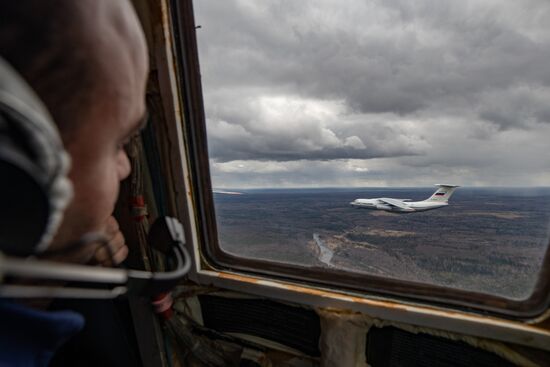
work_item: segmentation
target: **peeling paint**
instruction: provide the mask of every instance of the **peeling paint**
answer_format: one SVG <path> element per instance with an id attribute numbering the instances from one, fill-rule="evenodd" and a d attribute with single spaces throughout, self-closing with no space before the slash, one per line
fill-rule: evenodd
<path id="1" fill-rule="evenodd" d="M 214 276 L 213 281 L 214 285 L 239 291 L 297 303 L 324 307 L 328 304 L 337 304 L 342 306 L 338 308 L 325 308 L 336 312 L 353 313 L 359 311 L 372 317 L 377 317 L 381 320 L 394 320 L 405 324 L 412 323 L 432 327 L 448 330 L 458 334 L 476 335 L 480 337 L 516 343 L 546 350 L 550 350 L 550 330 L 534 325 L 485 315 L 481 315 L 416 304 L 406 304 L 395 301 L 364 298 L 357 296 L 343 294 L 329 290 L 325 290 L 279 281 L 273 281 L 227 272 L 207 272 Z M 216 282 L 214 278 L 217 278 L 225 282 Z"/>

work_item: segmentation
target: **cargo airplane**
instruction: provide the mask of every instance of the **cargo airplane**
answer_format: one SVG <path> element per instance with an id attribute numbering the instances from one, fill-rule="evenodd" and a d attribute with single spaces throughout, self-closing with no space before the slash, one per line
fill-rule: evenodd
<path id="1" fill-rule="evenodd" d="M 377 210 L 381 210 L 398 213 L 409 213 L 437 209 L 448 205 L 448 201 L 455 189 L 460 186 L 455 185 L 439 184 L 435 184 L 439 188 L 428 199 L 421 201 L 410 201 L 410 199 L 383 198 L 361 199 L 357 199 L 350 203 L 353 207 Z"/>

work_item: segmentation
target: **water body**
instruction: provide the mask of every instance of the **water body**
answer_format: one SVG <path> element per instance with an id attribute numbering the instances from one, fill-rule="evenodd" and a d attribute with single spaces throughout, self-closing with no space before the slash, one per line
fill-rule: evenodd
<path id="1" fill-rule="evenodd" d="M 331 262 L 332 258 L 334 254 L 332 250 L 329 249 L 320 237 L 318 233 L 314 233 L 313 236 L 314 240 L 316 244 L 319 248 L 320 254 L 318 258 L 319 260 L 320 261 L 328 266 L 332 267 L 333 266 Z"/>
<path id="2" fill-rule="evenodd" d="M 214 194 L 221 249 L 243 257 L 280 261 L 303 265 L 334 267 L 353 272 L 379 275 L 501 295 L 516 299 L 528 296 L 534 286 L 548 242 L 550 217 L 550 188 L 502 189 L 479 189 L 459 188 L 452 197 L 448 207 L 420 213 L 398 214 L 353 208 L 348 203 L 357 198 L 390 197 L 424 200 L 434 192 L 433 188 L 364 188 L 366 189 L 235 190 L 243 195 Z"/>

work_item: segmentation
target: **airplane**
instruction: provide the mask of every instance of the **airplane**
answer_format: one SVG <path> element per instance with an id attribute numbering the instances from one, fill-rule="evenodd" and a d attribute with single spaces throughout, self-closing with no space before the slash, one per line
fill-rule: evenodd
<path id="1" fill-rule="evenodd" d="M 411 202 L 410 199 L 383 198 L 361 199 L 357 199 L 350 203 L 353 207 L 377 210 L 383 210 L 388 212 L 403 213 L 408 213 L 424 211 L 436 209 L 447 206 L 449 200 L 455 189 L 459 187 L 458 185 L 436 184 L 438 188 L 427 200 Z"/>

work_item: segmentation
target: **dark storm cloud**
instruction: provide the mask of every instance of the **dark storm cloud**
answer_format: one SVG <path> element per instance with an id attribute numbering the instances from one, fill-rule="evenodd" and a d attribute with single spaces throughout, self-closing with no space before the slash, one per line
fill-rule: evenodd
<path id="1" fill-rule="evenodd" d="M 550 88 L 536 87 L 523 85 L 509 90 L 500 91 L 480 97 L 482 103 L 478 113 L 481 118 L 496 124 L 501 129 L 507 129 L 520 127 L 524 128 L 528 128 L 540 123 L 550 123 Z"/>
<path id="2" fill-rule="evenodd" d="M 434 0 L 411 3 L 407 1 L 347 2 L 325 7 L 327 14 L 321 11 L 325 3 L 285 1 L 247 5 L 243 2 L 201 2 L 199 20 L 204 27 L 199 33 L 207 44 L 202 61 L 211 76 L 204 76 L 208 85 L 270 85 L 316 97 L 343 99 L 358 111 L 368 113 L 389 112 L 403 114 L 426 110 L 436 113 L 439 108 L 456 100 L 466 101 L 477 109 L 480 94 L 513 87 L 518 83 L 546 87 L 550 85 L 550 46 L 547 35 L 530 34 L 529 30 L 550 15 L 550 5 L 543 1 L 532 2 L 530 13 L 513 17 L 514 4 L 470 6 Z M 225 54 L 222 61 L 214 55 Z M 543 29 L 548 30 L 548 25 L 542 23 Z"/>
<path id="3" fill-rule="evenodd" d="M 256 160 L 291 161 L 304 159 L 307 160 L 322 160 L 345 159 L 366 159 L 380 157 L 393 157 L 416 154 L 404 149 L 401 150 L 397 149 L 389 151 L 367 149 L 359 149 L 351 147 L 333 148 L 322 148 L 305 151 L 302 149 L 285 149 L 278 144 L 277 149 L 271 149 L 273 144 L 262 145 L 263 141 L 256 144 L 242 141 L 228 144 L 225 140 L 221 141 L 214 139 L 212 143 L 213 148 L 209 150 L 210 156 L 220 162 L 236 160 L 245 160 L 253 158 Z"/>

